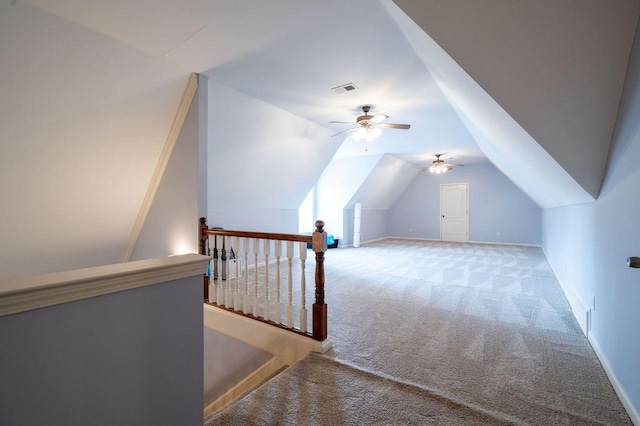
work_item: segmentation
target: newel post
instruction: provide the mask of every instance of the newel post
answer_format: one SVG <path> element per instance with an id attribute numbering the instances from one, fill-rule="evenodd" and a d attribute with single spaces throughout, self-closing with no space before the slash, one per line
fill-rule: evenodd
<path id="1" fill-rule="evenodd" d="M 313 305 L 313 338 L 319 341 L 323 341 L 327 339 L 327 306 L 324 302 L 325 293 L 324 290 L 325 279 L 324 266 L 324 254 L 327 249 L 327 234 L 324 230 L 324 222 L 320 220 L 315 221 L 316 229 L 312 237 L 312 248 L 315 253 L 316 266 L 315 273 L 315 302 Z"/>
<path id="2" fill-rule="evenodd" d="M 199 220 L 199 254 L 208 255 L 207 250 L 207 243 L 208 237 L 205 232 L 208 228 L 205 217 L 201 217 Z M 209 276 L 205 273 L 203 277 L 203 285 L 204 301 L 209 301 Z"/>

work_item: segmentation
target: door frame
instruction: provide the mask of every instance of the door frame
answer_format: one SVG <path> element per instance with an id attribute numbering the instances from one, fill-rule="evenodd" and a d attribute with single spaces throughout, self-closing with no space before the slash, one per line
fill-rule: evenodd
<path id="1" fill-rule="evenodd" d="M 457 183 L 440 183 L 439 205 L 439 213 L 440 235 L 440 241 L 446 241 L 442 239 L 443 233 L 443 207 L 442 203 L 443 191 L 443 187 L 450 186 L 458 185 L 462 185 L 466 187 L 466 201 L 465 199 L 466 205 L 465 223 L 466 231 L 465 239 L 463 242 L 469 242 L 469 218 L 470 214 L 469 197 L 469 182 L 459 182 Z"/>

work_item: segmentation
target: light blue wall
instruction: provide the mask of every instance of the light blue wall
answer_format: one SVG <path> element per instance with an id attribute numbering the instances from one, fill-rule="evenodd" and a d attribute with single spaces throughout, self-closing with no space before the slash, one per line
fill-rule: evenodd
<path id="1" fill-rule="evenodd" d="M 600 194 L 597 200 L 591 203 L 545 210 L 543 214 L 543 246 L 547 256 L 567 294 L 569 300 L 575 302 L 578 298 L 590 306 L 595 295 L 595 308 L 592 312 L 592 327 L 589 337 L 593 345 L 606 359 L 617 381 L 623 389 L 634 408 L 636 421 L 640 421 L 638 414 L 640 407 L 640 368 L 638 362 L 640 355 L 640 270 L 628 268 L 625 263 L 628 256 L 640 256 L 640 151 L 640 47 L 636 38 L 630 61 L 626 82 L 610 153 L 608 167 Z"/>
<path id="2" fill-rule="evenodd" d="M 202 279 L 200 275 L 0 317 L 0 424 L 17 426 L 42 424 L 57 425 L 202 425 L 203 405 L 203 368 L 204 360 L 202 290 Z"/>
<path id="3" fill-rule="evenodd" d="M 361 213 L 361 234 L 360 238 L 362 243 L 390 236 L 389 235 L 388 231 L 389 213 L 389 209 L 370 209 L 362 208 Z M 344 243 L 341 240 L 340 245 L 349 245 L 353 243 L 353 231 L 355 212 L 354 208 L 345 209 L 345 220 L 348 225 L 348 233 L 345 238 Z"/>
<path id="4" fill-rule="evenodd" d="M 541 234 L 541 209 L 489 162 L 457 168 L 443 175 L 436 175 L 426 172 L 418 175 L 389 211 L 389 236 L 435 239 L 440 239 L 439 211 L 440 183 L 469 183 L 469 241 L 532 244 L 540 244 Z"/>
<path id="5" fill-rule="evenodd" d="M 217 208 L 209 206 L 208 222 L 209 227 L 221 227 L 228 230 L 235 230 L 265 232 L 286 233 L 298 234 L 298 209 L 256 208 Z"/>

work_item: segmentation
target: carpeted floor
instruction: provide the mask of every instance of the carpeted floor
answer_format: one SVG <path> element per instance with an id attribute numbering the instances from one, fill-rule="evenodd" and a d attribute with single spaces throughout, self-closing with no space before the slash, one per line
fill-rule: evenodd
<path id="1" fill-rule="evenodd" d="M 335 349 L 325 356 L 315 355 L 290 368 L 237 403 L 214 416 L 206 424 L 520 424 L 631 424 L 590 345 L 580 330 L 560 289 L 540 249 L 528 247 L 397 240 L 387 240 L 354 249 L 328 250 L 326 257 L 326 299 L 329 310 L 329 333 Z"/>

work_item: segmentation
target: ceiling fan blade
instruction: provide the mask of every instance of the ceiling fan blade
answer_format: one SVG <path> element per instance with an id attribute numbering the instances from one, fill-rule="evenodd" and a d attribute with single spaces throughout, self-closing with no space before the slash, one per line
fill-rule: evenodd
<path id="1" fill-rule="evenodd" d="M 446 163 L 444 164 L 443 165 L 443 166 L 456 167 L 461 167 L 465 165 L 460 164 L 454 164 Z"/>
<path id="2" fill-rule="evenodd" d="M 384 114 L 379 114 L 370 119 L 369 121 L 373 123 L 377 123 L 386 119 L 390 117 L 389 116 Z"/>
<path id="3" fill-rule="evenodd" d="M 348 129 L 337 133 L 333 135 L 332 136 L 332 137 L 348 132 L 356 130 L 357 130 L 361 127 L 355 127 Z"/>
<path id="4" fill-rule="evenodd" d="M 398 129 L 409 129 L 411 125 L 407 124 L 403 124 L 385 123 L 382 123 L 377 125 L 377 127 L 383 128 Z"/>
<path id="5" fill-rule="evenodd" d="M 353 122 L 339 121 L 329 121 L 329 123 L 333 123 L 346 124 L 354 124 Z"/>

